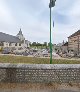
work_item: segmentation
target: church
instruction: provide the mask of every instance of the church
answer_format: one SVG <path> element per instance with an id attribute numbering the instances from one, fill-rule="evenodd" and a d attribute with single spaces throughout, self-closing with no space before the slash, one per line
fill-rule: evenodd
<path id="1" fill-rule="evenodd" d="M 13 48 L 22 48 L 20 47 L 25 48 L 29 48 L 30 46 L 30 41 L 26 40 L 23 34 L 22 33 L 21 27 L 19 33 L 15 36 L 10 35 L 5 33 L 0 32 L 0 49 L 1 47 L 6 48 L 6 47 Z"/>

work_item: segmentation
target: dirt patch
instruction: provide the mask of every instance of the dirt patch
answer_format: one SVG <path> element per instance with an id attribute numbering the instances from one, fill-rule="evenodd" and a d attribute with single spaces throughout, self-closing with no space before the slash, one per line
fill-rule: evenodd
<path id="1" fill-rule="evenodd" d="M 69 84 L 57 84 L 55 83 L 56 84 L 48 83 L 48 84 L 37 83 L 35 84 L 35 83 L 28 83 L 28 84 L 24 84 L 24 83 L 23 84 L 20 84 L 20 83 L 18 84 L 18 83 L 0 83 L 0 92 L 58 92 L 57 90 L 70 90 L 70 92 L 72 91 L 72 92 L 80 92 L 80 84 L 69 85 Z M 11 91 L 11 90 L 15 90 L 15 91 Z M 4 88 L 6 91 L 3 90 Z M 1 91 L 2 89 L 3 91 Z M 20 91 L 18 91 L 19 89 Z M 39 91 L 40 89 L 41 91 Z M 65 92 L 65 91 L 63 91 L 63 92 Z M 17 91 L 16 91 L 17 90 Z M 22 90 L 22 91 L 21 90 Z M 60 92 L 60 91 L 59 92 Z M 62 91 L 61 92 L 62 92 Z M 66 92 L 67 92 L 67 91 Z"/>

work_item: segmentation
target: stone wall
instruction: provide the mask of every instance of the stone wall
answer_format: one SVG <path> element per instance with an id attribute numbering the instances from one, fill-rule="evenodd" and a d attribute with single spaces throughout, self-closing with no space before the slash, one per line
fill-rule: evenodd
<path id="1" fill-rule="evenodd" d="M 62 64 L 55 65 L 41 64 L 0 64 L 0 82 L 4 82 L 17 83 L 30 83 L 28 82 L 33 83 L 52 83 L 50 82 L 57 83 L 80 83 L 80 64 L 76 64 L 72 65 L 71 63 L 71 65 L 65 64 L 66 65 Z"/>
<path id="2" fill-rule="evenodd" d="M 73 50 L 74 54 L 76 53 L 77 54 L 79 50 L 80 52 L 80 42 L 79 44 L 80 39 L 80 35 L 76 35 L 78 36 L 69 37 L 68 40 L 68 50 L 71 51 Z"/>

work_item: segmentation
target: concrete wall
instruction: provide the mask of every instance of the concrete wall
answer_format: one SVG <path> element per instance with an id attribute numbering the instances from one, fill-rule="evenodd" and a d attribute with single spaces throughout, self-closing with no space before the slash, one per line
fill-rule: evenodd
<path id="1" fill-rule="evenodd" d="M 36 83 L 44 83 L 42 82 L 47 83 L 52 83 L 50 82 L 57 83 L 80 83 L 80 64 L 69 65 L 59 64 L 61 65 L 56 65 L 40 64 L 35 64 L 37 65 L 33 64 L 28 65 L 30 64 L 0 64 L 0 82 L 11 82 L 16 83 L 14 82 L 21 83 L 29 83 L 27 82 Z"/>

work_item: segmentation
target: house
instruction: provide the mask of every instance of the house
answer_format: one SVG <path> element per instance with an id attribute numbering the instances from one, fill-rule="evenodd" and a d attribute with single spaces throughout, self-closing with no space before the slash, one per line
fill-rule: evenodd
<path id="1" fill-rule="evenodd" d="M 62 53 L 68 53 L 68 42 L 67 42 L 63 44 L 61 48 L 62 49 Z"/>
<path id="2" fill-rule="evenodd" d="M 69 52 L 73 52 L 75 56 L 76 55 L 79 55 L 80 53 L 80 30 L 79 30 L 73 34 L 72 35 L 68 37 L 68 48 Z"/>
<path id="3" fill-rule="evenodd" d="M 53 48 L 54 49 L 56 53 L 58 53 L 62 52 L 62 47 L 63 43 L 58 43 L 60 44 L 55 44 Z"/>
<path id="4" fill-rule="evenodd" d="M 29 44 L 31 43 L 27 40 L 25 40 L 25 38 L 22 33 L 21 28 L 19 32 L 16 36 L 14 36 L 4 33 L 0 32 L 0 49 L 1 47 L 6 48 L 6 47 L 13 48 L 22 48 L 20 47 L 25 48 L 26 46 L 26 48 L 31 46 Z"/>

